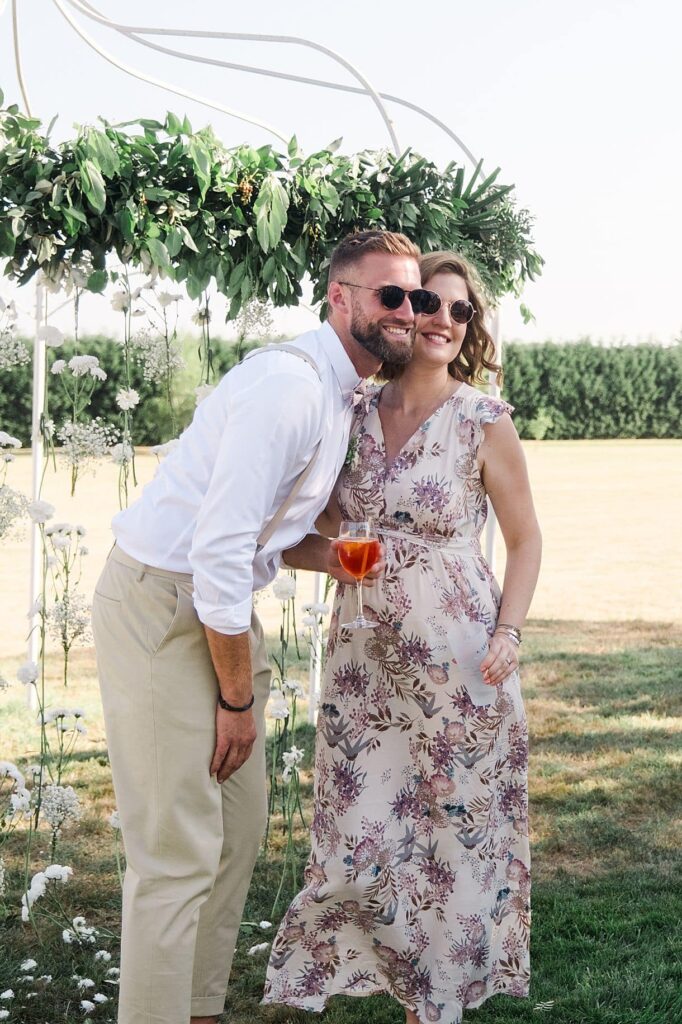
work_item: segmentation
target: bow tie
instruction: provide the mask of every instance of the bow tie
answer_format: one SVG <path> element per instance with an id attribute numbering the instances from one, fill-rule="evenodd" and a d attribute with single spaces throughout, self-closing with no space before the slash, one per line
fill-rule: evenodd
<path id="1" fill-rule="evenodd" d="M 354 389 L 351 394 L 351 405 L 354 411 L 362 402 L 366 413 L 368 410 L 371 399 L 371 395 L 368 391 L 368 384 L 367 380 L 363 379 L 359 383 Z"/>

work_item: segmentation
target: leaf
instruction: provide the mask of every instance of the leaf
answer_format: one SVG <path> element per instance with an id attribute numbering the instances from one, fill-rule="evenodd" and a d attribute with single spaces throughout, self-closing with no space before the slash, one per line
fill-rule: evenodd
<path id="1" fill-rule="evenodd" d="M 184 224 L 178 225 L 176 230 L 180 232 L 184 245 L 194 252 L 198 253 L 199 251 L 191 234 Z"/>
<path id="2" fill-rule="evenodd" d="M 91 128 L 85 138 L 86 150 L 101 170 L 104 177 L 113 178 L 120 170 L 121 163 L 120 158 L 111 141 L 105 133 Z"/>
<path id="3" fill-rule="evenodd" d="M 189 156 L 193 164 L 200 190 L 202 201 L 205 197 L 211 180 L 211 166 L 209 153 L 205 147 L 195 137 L 190 141 L 189 150 Z"/>
<path id="4" fill-rule="evenodd" d="M 91 159 L 84 159 L 80 165 L 81 177 L 81 187 L 86 198 L 95 211 L 101 214 L 104 210 L 106 203 L 106 193 L 104 181 L 101 172 Z"/>
<path id="5" fill-rule="evenodd" d="M 177 115 L 169 111 L 166 116 L 165 129 L 169 135 L 178 135 L 182 133 L 182 124 Z"/>
<path id="6" fill-rule="evenodd" d="M 102 293 L 106 287 L 108 282 L 108 275 L 106 270 L 96 270 L 92 272 L 88 278 L 86 286 L 89 291 L 95 293 Z"/>
<path id="7" fill-rule="evenodd" d="M 287 212 L 289 204 L 289 198 L 278 178 L 270 173 L 264 180 L 253 208 L 256 216 L 256 233 L 259 244 L 264 252 L 268 252 L 278 244 L 287 222 Z"/>
<path id="8" fill-rule="evenodd" d="M 165 244 L 158 239 L 149 237 L 145 239 L 145 244 L 152 258 L 153 263 L 158 267 L 167 268 L 171 265 L 170 256 Z"/>
<path id="9" fill-rule="evenodd" d="M 166 233 L 165 244 L 169 255 L 172 259 L 177 255 L 182 247 L 183 242 L 182 237 L 179 231 L 175 226 Z"/>
<path id="10" fill-rule="evenodd" d="M 288 144 L 288 153 L 289 157 L 293 158 L 298 154 L 299 150 L 298 142 L 296 136 L 294 134 Z"/>

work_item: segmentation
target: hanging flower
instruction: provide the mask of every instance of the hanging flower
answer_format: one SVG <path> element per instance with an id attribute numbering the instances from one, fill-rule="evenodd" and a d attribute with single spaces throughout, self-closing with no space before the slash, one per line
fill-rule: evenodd
<path id="1" fill-rule="evenodd" d="M 99 361 L 97 357 L 90 355 L 76 355 L 69 360 L 68 365 L 75 377 L 79 377 L 89 375 L 96 379 L 107 380 L 107 375 L 103 369 L 99 366 Z"/>
<path id="2" fill-rule="evenodd" d="M 130 306 L 130 296 L 127 291 L 119 290 L 113 294 L 111 301 L 111 305 L 114 311 L 119 312 L 126 312 Z"/>
<path id="3" fill-rule="evenodd" d="M 39 674 L 38 665 L 32 661 L 28 660 L 23 663 L 17 671 L 17 680 L 25 685 L 34 684 Z"/>
<path id="4" fill-rule="evenodd" d="M 59 375 L 63 373 L 67 365 L 66 361 L 63 359 L 56 359 L 52 364 L 50 368 L 51 374 L 55 375 Z"/>
<path id="5" fill-rule="evenodd" d="M 22 442 L 5 431 L 0 431 L 0 447 L 7 447 L 22 448 Z"/>
<path id="6" fill-rule="evenodd" d="M 55 348 L 61 346 L 64 340 L 64 336 L 58 328 L 52 325 L 43 325 L 38 330 L 38 337 L 44 341 L 47 348 Z"/>
<path id="7" fill-rule="evenodd" d="M 296 581 L 294 577 L 289 575 L 279 575 L 272 585 L 272 589 L 274 597 L 283 602 L 285 602 L 295 597 L 296 591 Z"/>
<path id="8" fill-rule="evenodd" d="M 181 301 L 182 297 L 181 293 L 171 293 L 167 291 L 159 292 L 156 297 L 159 304 L 164 309 L 172 303 Z"/>

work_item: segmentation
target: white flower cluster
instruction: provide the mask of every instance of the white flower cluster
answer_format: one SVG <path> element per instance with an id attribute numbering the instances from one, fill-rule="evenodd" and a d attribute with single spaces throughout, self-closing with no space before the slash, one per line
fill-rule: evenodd
<path id="1" fill-rule="evenodd" d="M 285 720 L 289 717 L 290 709 L 283 692 L 280 689 L 274 688 L 270 692 L 270 697 L 267 706 L 267 713 L 270 718 L 277 720 Z"/>
<path id="2" fill-rule="evenodd" d="M 22 897 L 22 921 L 27 922 L 29 918 L 29 911 L 36 901 L 44 896 L 47 891 L 48 882 L 53 881 L 65 884 L 74 873 L 71 867 L 54 864 L 49 866 L 43 871 L 39 871 L 33 876 L 29 888 Z"/>
<path id="3" fill-rule="evenodd" d="M 26 787 L 25 777 L 13 762 L 0 761 L 0 791 L 2 787 L 2 780 L 7 779 L 13 780 L 9 794 L 9 799 L 1 825 L 8 829 L 15 825 L 18 821 L 30 815 L 30 793 Z"/>
<path id="4" fill-rule="evenodd" d="M 46 621 L 50 635 L 59 642 L 64 649 L 69 650 L 75 643 L 87 645 L 92 643 L 90 607 L 81 593 L 76 590 L 64 592 L 61 599 L 55 602 L 48 611 L 46 615 Z"/>
<path id="5" fill-rule="evenodd" d="M 131 345 L 137 361 L 141 366 L 144 380 L 151 383 L 164 383 L 173 372 L 184 367 L 185 363 L 181 353 L 180 344 L 176 338 L 172 337 L 167 340 L 164 335 L 148 328 L 144 328 L 135 334 L 131 340 Z"/>
<path id="6" fill-rule="evenodd" d="M 9 370 L 29 362 L 31 357 L 29 352 L 25 345 L 16 335 L 17 310 L 13 300 L 7 305 L 0 297 L 0 370 Z"/>
<path id="7" fill-rule="evenodd" d="M 62 375 L 68 368 L 74 377 L 80 377 L 89 376 L 95 379 L 103 381 L 107 379 L 107 373 L 100 367 L 98 358 L 91 355 L 75 355 L 68 362 L 63 359 L 57 359 L 51 364 L 50 373 L 56 376 Z"/>
<path id="8" fill-rule="evenodd" d="M 132 462 L 134 455 L 134 450 L 132 446 L 129 442 L 125 441 L 115 444 L 110 450 L 110 455 L 111 459 L 115 465 L 124 466 Z"/>
<path id="9" fill-rule="evenodd" d="M 265 942 L 263 943 L 255 944 L 247 950 L 247 955 L 252 957 L 257 955 L 268 950 L 270 946 L 270 942 Z"/>
<path id="10" fill-rule="evenodd" d="M 41 804 L 41 814 L 50 826 L 53 836 L 58 837 L 64 828 L 79 821 L 83 813 L 78 796 L 71 786 L 46 785 L 43 790 Z"/>
<path id="11" fill-rule="evenodd" d="M 98 934 L 96 928 L 92 926 L 88 926 L 86 920 L 83 916 L 77 916 L 72 921 L 72 927 L 62 930 L 62 939 L 67 944 L 74 944 L 72 943 L 95 945 Z"/>
<path id="12" fill-rule="evenodd" d="M 296 580 L 294 576 L 286 574 L 277 577 L 272 585 L 273 596 L 283 603 L 295 597 L 296 591 Z"/>
<path id="13" fill-rule="evenodd" d="M 261 341 L 270 337 L 274 326 L 274 322 L 270 310 L 270 305 L 257 299 L 252 299 L 243 305 L 234 322 L 238 337 L 241 342 L 251 338 L 256 338 Z"/>
<path id="14" fill-rule="evenodd" d="M 299 698 L 304 696 L 305 692 L 300 681 L 288 678 L 285 678 L 282 685 L 284 690 L 294 698 Z"/>
<path id="15" fill-rule="evenodd" d="M 20 683 L 27 685 L 34 683 L 38 677 L 39 673 L 38 665 L 32 661 L 28 660 L 22 664 L 17 671 L 17 678 Z"/>
<path id="16" fill-rule="evenodd" d="M 43 524 L 53 517 L 55 512 L 55 507 L 50 503 L 43 500 L 37 499 L 30 502 L 28 506 L 28 514 L 32 521 L 38 524 Z"/>
<path id="17" fill-rule="evenodd" d="M 0 487 L 0 539 L 16 534 L 28 511 L 29 503 L 28 498 L 20 492 L 2 483 Z"/>
<path id="18" fill-rule="evenodd" d="M 85 731 L 85 728 L 79 729 L 78 727 L 85 716 L 84 710 L 80 708 L 68 709 L 64 707 L 56 707 L 44 712 L 43 717 L 43 722 L 47 725 L 56 723 L 61 731 L 67 731 L 72 728 L 78 731 Z M 73 724 L 67 725 L 66 720 L 75 719 Z"/>
<path id="19" fill-rule="evenodd" d="M 289 751 L 283 752 L 282 759 L 284 766 L 282 777 L 285 782 L 289 781 L 294 771 L 297 772 L 298 766 L 302 761 L 304 754 L 302 749 L 292 745 Z"/>
<path id="20" fill-rule="evenodd" d="M 81 468 L 99 459 L 106 457 L 117 440 L 117 431 L 110 425 L 106 423 L 98 417 L 87 422 L 66 421 L 57 432 L 57 437 L 62 445 L 62 452 L 70 465 Z"/>

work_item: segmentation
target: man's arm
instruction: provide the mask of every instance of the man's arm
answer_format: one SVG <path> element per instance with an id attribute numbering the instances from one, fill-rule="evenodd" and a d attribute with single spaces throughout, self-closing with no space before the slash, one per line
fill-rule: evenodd
<path id="1" fill-rule="evenodd" d="M 356 579 L 344 570 L 339 560 L 338 553 L 339 540 L 335 539 L 330 540 L 318 534 L 308 534 L 299 544 L 283 553 L 282 558 L 284 564 L 289 568 L 327 573 L 339 582 L 346 584 L 356 584 Z M 362 582 L 370 587 L 375 579 L 383 575 L 385 568 L 385 552 L 382 544 L 380 556 Z"/>
<path id="2" fill-rule="evenodd" d="M 223 634 L 205 626 L 205 631 L 222 698 L 232 706 L 242 707 L 248 704 L 253 695 L 249 632 L 232 635 Z M 250 755 L 256 738 L 256 728 L 252 710 L 241 712 L 229 712 L 218 705 L 216 711 L 216 746 L 210 769 L 210 775 L 216 774 L 218 782 L 222 783 L 246 761 Z"/>

